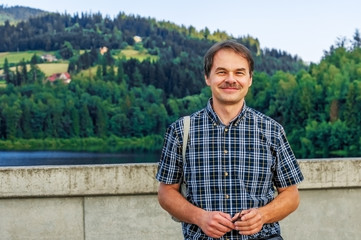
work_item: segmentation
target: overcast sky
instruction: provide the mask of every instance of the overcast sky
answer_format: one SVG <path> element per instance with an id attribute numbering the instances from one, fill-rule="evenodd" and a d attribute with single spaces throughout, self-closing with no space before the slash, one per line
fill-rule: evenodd
<path id="1" fill-rule="evenodd" d="M 345 0 L 341 1 L 331 0 L 252 0 L 224 0 L 220 1 L 210 0 L 178 0 L 174 1 L 166 0 L 89 0 L 2 0 L 0 4 L 8 7 L 18 5 L 31 7 L 49 11 L 62 13 L 66 12 L 72 14 L 76 12 L 100 13 L 114 17 L 120 12 L 169 21 L 179 25 L 194 26 L 198 31 L 207 27 L 213 32 L 218 29 L 236 37 L 240 37 L 249 35 L 259 40 L 262 48 L 274 48 L 286 51 L 291 54 L 300 56 L 303 60 L 317 63 L 323 55 L 324 50 L 329 50 L 330 46 L 335 44 L 338 39 L 343 38 L 352 39 L 356 29 L 361 29 L 361 0 Z"/>

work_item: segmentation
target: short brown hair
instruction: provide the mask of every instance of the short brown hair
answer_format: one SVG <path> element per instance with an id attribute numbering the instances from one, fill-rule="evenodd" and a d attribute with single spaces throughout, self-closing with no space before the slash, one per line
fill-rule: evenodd
<path id="1" fill-rule="evenodd" d="M 220 50 L 223 49 L 230 49 L 234 51 L 239 54 L 247 60 L 249 65 L 250 76 L 252 76 L 254 68 L 254 61 L 251 53 L 249 49 L 240 43 L 239 43 L 234 40 L 224 40 L 226 41 L 219 42 L 213 45 L 206 53 L 204 57 L 204 73 L 208 78 L 213 64 L 214 55 Z"/>

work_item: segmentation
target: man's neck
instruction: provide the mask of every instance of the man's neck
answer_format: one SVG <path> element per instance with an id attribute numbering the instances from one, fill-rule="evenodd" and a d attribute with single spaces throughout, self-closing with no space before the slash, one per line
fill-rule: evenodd
<path id="1" fill-rule="evenodd" d="M 243 101 L 238 104 L 232 104 L 228 105 L 224 104 L 219 104 L 215 102 L 214 101 L 212 105 L 213 109 L 216 113 L 224 125 L 225 123 L 226 127 L 234 118 L 240 114 L 244 105 L 244 101 Z"/>

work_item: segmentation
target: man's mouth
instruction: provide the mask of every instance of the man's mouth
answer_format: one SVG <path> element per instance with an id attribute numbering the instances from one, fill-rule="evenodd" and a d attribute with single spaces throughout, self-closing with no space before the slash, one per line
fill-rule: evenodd
<path id="1" fill-rule="evenodd" d="M 238 90 L 242 88 L 237 84 L 223 84 L 219 87 L 222 89 L 229 89 Z"/>

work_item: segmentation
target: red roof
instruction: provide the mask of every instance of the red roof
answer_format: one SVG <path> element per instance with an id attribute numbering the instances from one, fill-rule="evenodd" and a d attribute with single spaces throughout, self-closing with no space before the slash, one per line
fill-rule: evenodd
<path id="1" fill-rule="evenodd" d="M 65 81 L 63 80 L 70 81 L 71 79 L 71 75 L 67 72 L 63 72 L 65 73 L 57 73 L 53 74 L 47 78 L 48 81 L 53 82 L 57 80 L 61 80 Z"/>

